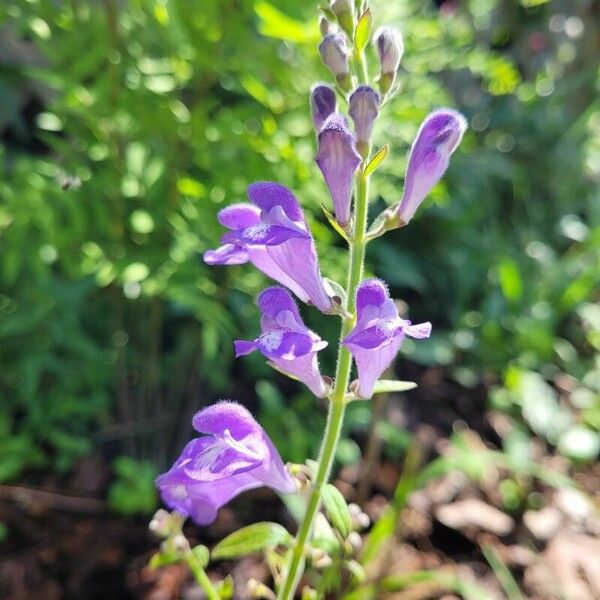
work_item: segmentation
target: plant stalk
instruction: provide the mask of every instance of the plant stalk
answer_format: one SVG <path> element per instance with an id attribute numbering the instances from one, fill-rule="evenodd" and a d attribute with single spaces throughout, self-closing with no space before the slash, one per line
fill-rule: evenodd
<path id="1" fill-rule="evenodd" d="M 221 597 L 214 587 L 212 583 L 201 564 L 191 550 L 185 554 L 185 560 L 195 579 L 205 593 L 208 600 L 220 600 Z"/>
<path id="2" fill-rule="evenodd" d="M 306 545 L 317 513 L 321 504 L 321 489 L 328 482 L 343 424 L 346 403 L 345 394 L 348 387 L 352 363 L 352 355 L 340 342 L 350 333 L 355 321 L 355 299 L 358 286 L 362 280 L 366 243 L 365 239 L 368 211 L 368 199 L 369 177 L 364 174 L 365 160 L 357 176 L 357 183 L 354 238 L 350 247 L 350 268 L 346 291 L 347 295 L 346 312 L 350 316 L 343 318 L 340 336 L 334 388 L 330 397 L 329 412 L 318 462 L 317 474 L 314 480 L 305 515 L 300 525 L 281 587 L 279 591 L 278 600 L 292 600 L 304 570 Z"/>

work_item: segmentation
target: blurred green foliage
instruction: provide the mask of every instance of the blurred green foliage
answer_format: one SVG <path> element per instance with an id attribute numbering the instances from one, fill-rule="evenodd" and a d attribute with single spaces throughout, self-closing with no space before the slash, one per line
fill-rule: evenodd
<path id="1" fill-rule="evenodd" d="M 184 0 L 91 1 L 7 0 L 0 8 L 0 324 L 0 480 L 14 479 L 26 468 L 65 470 L 95 445 L 163 466 L 189 436 L 189 416 L 202 405 L 222 396 L 261 404 L 263 422 L 289 460 L 314 455 L 320 419 L 309 396 L 252 356 L 233 364 L 231 339 L 252 336 L 258 324 L 253 298 L 266 281 L 249 266 L 207 269 L 199 256 L 217 243 L 221 232 L 214 216 L 227 203 L 243 199 L 247 182 L 273 178 L 293 188 L 308 208 L 324 271 L 333 279 L 345 277 L 344 249 L 319 210 L 328 195 L 313 163 L 314 145 L 306 98 L 311 84 L 327 76 L 317 57 L 318 30 L 315 3 L 256 0 L 188 2 Z M 428 343 L 403 345 L 404 355 L 425 365 L 444 364 L 460 384 L 474 386 L 482 374 L 500 387 L 493 404 L 575 457 L 570 444 L 539 430 L 526 407 L 547 383 L 566 376 L 572 392 L 554 402 L 569 414 L 569 425 L 596 435 L 600 427 L 600 374 L 597 291 L 600 278 L 600 82 L 599 71 L 600 9 L 597 2 L 480 1 L 435 3 L 424 0 L 373 1 L 377 22 L 396 22 L 407 39 L 399 96 L 387 106 L 375 135 L 376 144 L 390 143 L 393 151 L 377 174 L 374 211 L 399 200 L 407 150 L 422 119 L 431 108 L 447 103 L 466 112 L 471 128 L 445 179 L 411 225 L 372 243 L 367 261 L 410 306 L 411 318 L 433 321 L 435 334 Z M 336 321 L 306 310 L 308 323 L 333 343 L 337 334 Z M 368 413 L 358 408 L 348 427 L 361 432 L 368 426 Z M 342 460 L 354 461 L 357 450 L 350 439 L 342 445 Z M 523 392 L 516 379 L 536 377 L 541 387 Z M 334 343 L 323 356 L 324 372 L 332 371 Z"/>

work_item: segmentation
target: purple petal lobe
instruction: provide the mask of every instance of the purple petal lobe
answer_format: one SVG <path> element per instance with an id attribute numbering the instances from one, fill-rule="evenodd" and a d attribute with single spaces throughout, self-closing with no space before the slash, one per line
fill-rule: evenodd
<path id="1" fill-rule="evenodd" d="M 429 115 L 422 124 L 411 149 L 406 174 L 403 196 L 398 209 L 398 218 L 405 224 L 409 222 L 418 208 L 432 188 L 437 184 L 447 169 L 451 155 L 455 151 L 461 140 L 467 126 L 465 118 L 459 112 L 449 109 L 441 109 Z"/>
<path id="2" fill-rule="evenodd" d="M 368 143 L 371 137 L 374 122 L 378 115 L 379 111 L 380 95 L 368 85 L 361 85 L 351 95 L 349 101 L 349 113 L 354 123 L 356 136 L 358 142 Z"/>
<path id="3" fill-rule="evenodd" d="M 237 265 L 246 263 L 249 260 L 248 251 L 242 246 L 230 243 L 227 243 L 214 250 L 209 250 L 204 253 L 203 258 L 204 262 L 209 265 Z"/>
<path id="4" fill-rule="evenodd" d="M 231 233 L 239 243 L 243 243 L 256 245 L 275 246 L 294 238 L 310 239 L 310 235 L 306 232 L 293 228 L 285 227 L 277 225 L 270 225 L 265 223 L 261 223 L 244 229 L 241 229 Z"/>
<path id="5" fill-rule="evenodd" d="M 334 207 L 336 219 L 343 227 L 349 222 L 352 193 L 353 175 L 362 160 L 355 148 L 354 138 L 347 126 L 345 119 L 337 113 L 333 113 L 326 121 L 318 137 L 318 150 L 315 160 L 322 173 L 331 195 Z"/>
<path id="6" fill-rule="evenodd" d="M 361 284 L 357 292 L 356 302 L 357 310 L 360 314 L 365 307 L 369 305 L 373 305 L 379 307 L 383 305 L 385 301 L 389 299 L 389 293 L 385 284 L 383 281 L 374 278 L 366 280 Z"/>
<path id="7" fill-rule="evenodd" d="M 248 196 L 251 201 L 262 210 L 268 213 L 273 207 L 281 206 L 286 215 L 293 221 L 304 222 L 304 216 L 302 210 L 298 201 L 290 190 L 284 186 L 274 182 L 256 182 L 249 185 L 247 189 Z"/>
<path id="8" fill-rule="evenodd" d="M 319 46 L 319 51 L 324 64 L 328 67 L 331 72 L 336 78 L 349 72 L 348 61 L 348 52 L 343 34 L 333 33 L 325 36 Z"/>
<path id="9" fill-rule="evenodd" d="M 218 214 L 218 219 L 221 224 L 229 229 L 237 230 L 257 225 L 260 223 L 260 208 L 247 203 L 237 203 L 222 209 Z"/>
<path id="10" fill-rule="evenodd" d="M 234 341 L 235 354 L 236 358 L 242 356 L 249 354 L 257 349 L 255 341 L 237 340 Z"/>
<path id="11" fill-rule="evenodd" d="M 310 99 L 312 120 L 316 133 L 318 134 L 327 118 L 336 111 L 336 96 L 333 88 L 325 84 L 316 84 L 312 89 Z"/>

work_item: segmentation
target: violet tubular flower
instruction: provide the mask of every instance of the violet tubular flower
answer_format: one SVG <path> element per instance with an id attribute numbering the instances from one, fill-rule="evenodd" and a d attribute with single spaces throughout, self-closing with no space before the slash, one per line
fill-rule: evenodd
<path id="1" fill-rule="evenodd" d="M 407 224 L 430 191 L 440 180 L 449 166 L 450 157 L 458 146 L 467 127 L 467 122 L 463 115 L 454 110 L 445 108 L 431 113 L 422 124 L 411 148 L 406 172 L 404 189 L 401 201 L 393 210 L 401 225 Z"/>
<path id="2" fill-rule="evenodd" d="M 310 98 L 311 114 L 315 131 L 318 135 L 321 130 L 323 125 L 327 119 L 336 109 L 336 97 L 334 89 L 325 84 L 316 84 L 311 90 Z"/>
<path id="3" fill-rule="evenodd" d="M 221 224 L 231 230 L 222 237 L 223 245 L 216 249 L 205 252 L 204 261 L 210 265 L 220 264 L 227 265 L 249 262 L 264 273 L 288 288 L 304 302 L 310 302 L 325 314 L 334 310 L 332 300 L 328 294 L 319 268 L 315 245 L 298 201 L 288 188 L 273 182 L 257 182 L 248 186 L 248 196 L 252 204 L 246 203 L 234 204 L 220 211 L 218 216 Z"/>
<path id="4" fill-rule="evenodd" d="M 274 364 L 279 370 L 300 380 L 318 397 L 325 397 L 329 391 L 329 386 L 320 373 L 317 360 L 317 353 L 327 346 L 327 342 L 308 329 L 303 322 L 295 302 L 287 290 L 275 286 L 264 290 L 257 299 L 261 314 L 261 335 L 253 341 L 235 340 L 236 357 L 248 354 L 257 349 Z"/>
<path id="5" fill-rule="evenodd" d="M 378 93 L 369 86 L 363 85 L 356 88 L 351 95 L 349 99 L 349 113 L 354 123 L 358 150 L 365 159 L 368 154 L 368 150 L 374 122 L 378 115 L 379 111 L 380 97 Z"/>
<path id="6" fill-rule="evenodd" d="M 409 321 L 400 318 L 395 303 L 390 297 L 386 285 L 379 279 L 370 279 L 365 281 L 358 287 L 356 299 L 357 319 L 355 327 L 342 342 L 352 354 L 356 363 L 358 372 L 358 384 L 352 387 L 361 398 L 367 399 L 372 396 L 375 383 L 391 363 L 395 357 L 405 336 L 421 339 L 429 337 L 432 325 L 428 322 L 414 325 Z"/>
<path id="7" fill-rule="evenodd" d="M 338 113 L 333 113 L 325 122 L 318 136 L 318 149 L 315 160 L 322 173 L 331 195 L 335 213 L 336 221 L 343 227 L 349 224 L 352 196 L 353 176 L 361 161 L 361 157 L 356 150 L 354 136 L 349 129 L 345 118 Z"/>
<path id="8" fill-rule="evenodd" d="M 244 407 L 234 402 L 224 401 L 199 411 L 192 420 L 194 428 L 205 435 L 190 441 L 172 467 L 155 480 L 165 505 L 191 518 L 200 525 L 207 525 L 215 519 L 219 508 L 244 491 L 263 486 L 269 487 L 283 494 L 295 493 L 296 487 L 295 482 L 286 469 L 276 449 L 267 434 Z"/>

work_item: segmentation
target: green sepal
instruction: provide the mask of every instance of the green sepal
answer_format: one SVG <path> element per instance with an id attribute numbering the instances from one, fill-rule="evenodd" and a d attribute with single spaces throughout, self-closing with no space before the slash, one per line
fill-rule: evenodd
<path id="1" fill-rule="evenodd" d="M 194 556 L 203 569 L 208 565 L 210 557 L 209 551 L 207 547 L 203 545 L 196 545 L 191 551 Z"/>
<path id="2" fill-rule="evenodd" d="M 176 563 L 180 560 L 180 556 L 175 552 L 173 551 L 157 552 L 152 556 L 148 564 L 151 569 L 154 569 Z"/>
<path id="3" fill-rule="evenodd" d="M 333 229 L 350 244 L 352 240 L 351 239 L 348 234 L 336 220 L 334 216 L 325 206 L 321 204 L 322 210 Z"/>
<path id="4" fill-rule="evenodd" d="M 350 513 L 346 501 L 341 493 L 336 487 L 331 484 L 326 484 L 322 489 L 322 497 L 325 510 L 331 523 L 345 540 L 352 531 L 352 525 Z"/>

